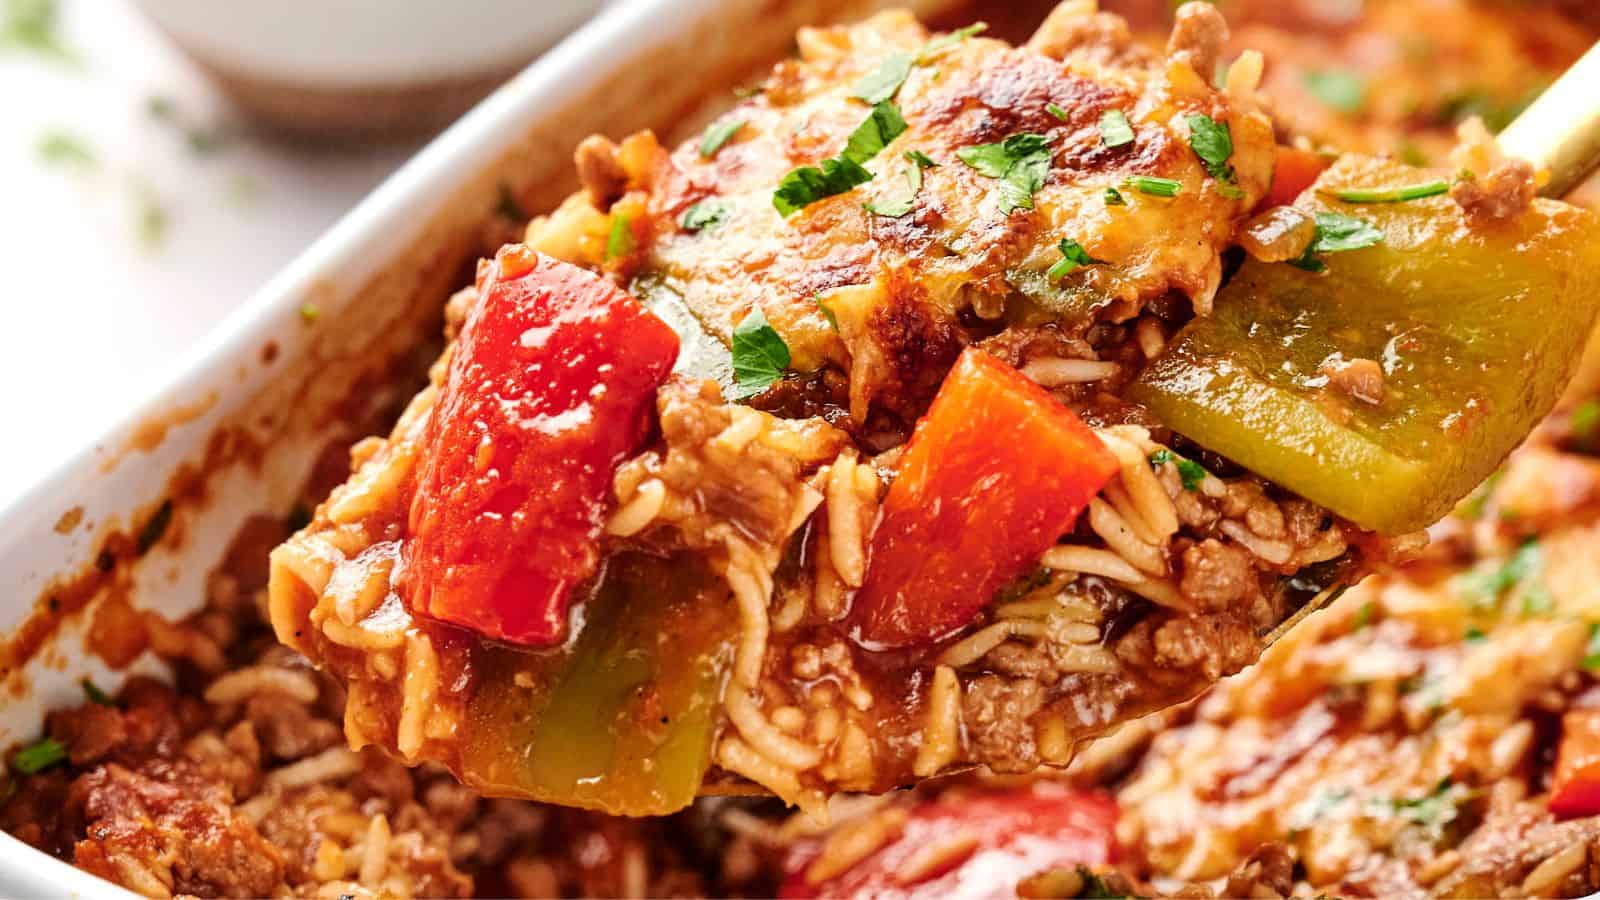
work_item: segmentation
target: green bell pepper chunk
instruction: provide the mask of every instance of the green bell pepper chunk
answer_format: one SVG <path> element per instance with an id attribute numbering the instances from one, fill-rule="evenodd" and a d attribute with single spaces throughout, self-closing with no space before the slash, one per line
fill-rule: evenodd
<path id="1" fill-rule="evenodd" d="M 1382 188 L 1427 182 L 1434 175 L 1391 162 L 1346 157 L 1329 169 L 1295 204 L 1301 208 L 1358 217 L 1376 226 L 1383 239 L 1372 246 L 1317 255 L 1325 271 L 1248 260 L 1218 295 L 1213 315 L 1192 321 L 1142 374 L 1128 394 L 1176 432 L 1372 531 L 1401 534 L 1435 522 L 1495 468 L 1555 403 L 1576 365 L 1600 303 L 1600 225 L 1593 214 L 1565 204 L 1541 199 L 1514 221 L 1471 225 L 1449 196 L 1381 203 L 1339 203 L 1332 192 L 1355 188 Z M 1373 359 L 1384 372 L 1383 397 L 1376 404 L 1345 396 L 1328 384 L 1323 363 L 1341 359 Z"/>
<path id="2" fill-rule="evenodd" d="M 725 584 L 702 563 L 688 558 L 664 560 L 635 553 L 613 558 L 583 608 L 586 621 L 569 649 L 542 653 L 501 646 L 485 647 L 474 656 L 478 687 L 467 709 L 459 773 L 464 783 L 486 795 L 519 797 L 631 816 L 666 815 L 692 803 L 709 763 L 720 689 L 736 624 Z"/>

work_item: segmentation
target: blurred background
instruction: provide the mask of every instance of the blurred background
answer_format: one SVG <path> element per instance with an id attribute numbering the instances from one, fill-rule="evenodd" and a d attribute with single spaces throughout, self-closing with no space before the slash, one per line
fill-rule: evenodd
<path id="1" fill-rule="evenodd" d="M 0 453 L 0 506 L 6 503 L 150 394 L 178 357 L 459 113 L 605 4 L 599 0 L 492 0 L 407 4 L 403 16 L 389 0 L 281 0 L 249 4 L 206 0 L 0 0 L 0 244 L 11 371 L 24 374 L 29 389 L 7 391 L 8 421 L 22 424 Z"/>

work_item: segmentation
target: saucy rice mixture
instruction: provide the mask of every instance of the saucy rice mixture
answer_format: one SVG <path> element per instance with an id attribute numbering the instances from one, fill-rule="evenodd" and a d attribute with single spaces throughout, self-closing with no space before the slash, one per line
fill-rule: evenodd
<path id="1" fill-rule="evenodd" d="M 350 679 L 362 702 L 271 637 L 265 571 L 217 572 L 205 610 L 153 641 L 180 672 L 175 687 L 140 679 L 49 718 L 50 748 L 19 750 L 0 822 L 10 834 L 144 895 L 592 895 L 943 893 L 972 877 L 996 890 L 1065 897 L 1210 890 L 1234 897 L 1300 892 L 1572 895 L 1600 887 L 1597 820 L 1549 810 L 1556 748 L 1589 722 L 1592 595 L 1598 407 L 1579 390 L 1484 488 L 1435 529 L 1423 559 L 1372 578 L 1302 625 L 1257 664 L 1185 710 L 1132 724 L 1081 751 L 1066 775 L 1025 779 L 963 776 L 888 798 L 836 797 L 828 831 L 768 800 L 709 799 L 666 819 L 624 819 L 513 800 L 482 800 L 432 764 L 409 769 L 376 749 L 347 749 L 351 707 L 378 717 L 363 724 L 404 756 L 458 761 L 421 748 L 450 734 L 448 715 L 406 723 L 394 703 L 370 694 L 431 664 L 434 684 L 450 682 L 450 648 L 340 642 L 373 611 L 325 610 L 312 654 L 344 677 L 391 649 L 390 677 Z M 1134 495 L 1151 488 L 1173 505 L 1176 525 L 1200 522 L 1221 539 L 1186 540 L 1170 583 L 1079 554 L 1063 569 L 1082 578 L 1089 601 L 1061 613 L 1052 576 L 1024 587 L 1011 604 L 1052 595 L 1049 629 L 1085 638 L 1039 646 L 998 611 L 940 657 L 946 672 L 984 656 L 986 673 L 962 685 L 963 727 L 980 760 L 999 773 L 1070 758 L 1072 750 L 1019 727 L 1044 701 L 1021 683 L 1092 696 L 1097 672 L 1141 663 L 1138 646 L 1159 655 L 1158 621 L 1125 651 L 1100 641 L 1106 609 L 1206 603 L 1216 624 L 1238 609 L 1241 635 L 1180 650 L 1173 697 L 1254 661 L 1257 631 L 1284 615 L 1273 577 L 1253 571 L 1249 558 L 1270 555 L 1281 573 L 1345 555 L 1345 528 L 1299 499 L 1272 499 L 1257 479 L 1206 474 L 1197 492 L 1176 464 L 1150 468 L 1151 454 L 1187 461 L 1139 425 L 1097 420 L 1122 472 L 1124 508 L 1105 502 L 1097 538 L 1150 525 Z M 1217 60 L 1254 46 L 1268 53 L 1260 100 L 1308 150 L 1325 144 L 1443 159 L 1457 120 L 1517 105 L 1582 50 L 1594 26 L 1542 4 L 1373 2 L 1350 21 L 1312 4 L 1224 4 L 1235 32 Z M 704 457 L 705 436 L 749 431 L 732 457 L 760 465 L 763 442 L 803 451 L 808 468 L 769 467 L 774 533 L 784 533 L 796 497 L 856 509 L 856 524 L 830 510 L 818 541 L 858 528 L 878 496 L 880 475 L 838 435 L 739 407 L 689 386 L 662 392 L 663 449 L 619 474 L 615 533 L 638 534 L 675 502 L 673 473 L 690 485 L 726 461 Z M 891 748 L 894 728 L 921 731 L 925 710 L 889 694 L 828 643 L 795 642 L 786 652 L 798 680 L 829 674 L 841 697 L 798 713 L 813 732 L 819 710 L 834 710 L 835 753 L 818 773 L 846 790 L 890 786 L 846 751 L 852 727 Z M 1080 347 L 1049 336 L 991 348 L 1084 409 L 1075 363 L 1138 353 L 1138 324 Z M 717 752 L 720 765 L 799 801 L 807 788 L 735 748 L 760 738 L 744 732 Z M 917 393 L 888 369 L 829 387 L 841 408 Z M 794 621 L 826 611 L 828 578 L 850 581 L 848 554 L 818 552 Z M 607 193 L 607 165 L 628 166 L 627 144 L 578 154 L 588 191 Z M 1192 300 L 1206 295 L 1207 262 L 1165 260 L 1159 291 L 1191 279 Z M 352 454 L 358 474 L 370 470 L 398 445 L 364 442 Z M 632 530 L 625 513 L 654 479 L 653 514 Z M 339 493 L 311 529 L 337 532 Z M 941 770 L 949 758 L 900 761 L 921 776 Z M 914 26 L 893 18 L 876 24 L 873 41 Z M 686 504 L 672 540 L 685 540 L 697 510 Z M 1139 64 L 1151 50 L 1101 37 Z M 382 550 L 349 549 L 367 567 L 384 565 Z M 414 404 L 394 432 L 402 437 L 421 412 Z M 458 329 L 469 293 L 446 316 Z M 773 615 L 774 639 L 785 632 L 783 605 Z M 677 266 L 698 265 L 687 239 Z M 1248 190 L 1248 153 L 1234 161 Z M 766 715 L 789 707 L 767 694 Z M 1158 288 L 1129 283 L 1130 299 Z"/>

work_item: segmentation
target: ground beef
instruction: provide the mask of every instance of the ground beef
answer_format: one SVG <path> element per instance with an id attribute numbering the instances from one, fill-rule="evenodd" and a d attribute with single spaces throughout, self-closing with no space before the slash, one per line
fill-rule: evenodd
<path id="1" fill-rule="evenodd" d="M 1147 676 L 1163 682 L 1192 681 L 1197 684 L 1210 682 L 1239 670 L 1256 660 L 1262 643 L 1249 623 L 1232 614 L 1184 615 L 1173 612 L 1157 612 L 1142 619 L 1115 643 L 1116 654 L 1125 664 Z"/>
<path id="2" fill-rule="evenodd" d="M 1203 77 L 1210 77 L 1216 68 L 1229 33 L 1226 21 L 1221 13 L 1210 3 L 1186 4 L 1177 7 L 1174 26 L 1167 43 L 1168 57 L 1186 62 Z"/>
<path id="3" fill-rule="evenodd" d="M 1180 590 L 1185 597 L 1199 601 L 1204 609 L 1217 610 L 1225 609 L 1259 588 L 1250 554 L 1242 548 L 1213 539 L 1206 539 L 1187 548 L 1180 557 Z"/>
<path id="4" fill-rule="evenodd" d="M 1515 218 L 1528 209 L 1535 195 L 1532 166 L 1523 160 L 1505 160 L 1495 164 L 1487 175 L 1458 180 L 1451 190 L 1451 196 L 1460 206 L 1470 222 L 1475 225 L 1487 225 Z"/>
<path id="5" fill-rule="evenodd" d="M 587 192 L 593 206 L 603 212 L 608 211 L 613 203 L 622 196 L 626 188 L 628 176 L 618 159 L 618 146 L 602 135 L 592 135 L 581 141 L 575 152 L 575 162 L 579 180 Z"/>
<path id="6" fill-rule="evenodd" d="M 1042 707 L 1044 691 L 1037 681 L 1026 678 L 1013 679 L 990 674 L 978 677 L 969 686 L 963 700 L 963 716 L 969 742 L 973 748 L 973 757 L 984 761 L 995 772 L 1027 772 L 1035 768 L 1040 761 L 1031 719 Z"/>

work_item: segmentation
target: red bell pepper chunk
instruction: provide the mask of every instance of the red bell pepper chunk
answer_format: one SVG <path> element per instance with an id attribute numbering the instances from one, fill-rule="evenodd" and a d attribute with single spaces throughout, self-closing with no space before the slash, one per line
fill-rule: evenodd
<path id="1" fill-rule="evenodd" d="M 851 613 L 860 641 L 880 647 L 904 647 L 933 641 L 968 624 L 1002 587 L 1023 574 L 1072 526 L 1086 505 L 1119 468 L 1115 459 L 1074 413 L 1010 366 L 976 348 L 968 348 L 957 361 L 908 444 L 871 539 L 868 566 Z"/>
<path id="2" fill-rule="evenodd" d="M 1261 203 L 1262 208 L 1290 204 L 1311 185 L 1332 162 L 1321 154 L 1277 145 L 1273 178 L 1266 196 Z"/>
<path id="3" fill-rule="evenodd" d="M 827 838 L 799 841 L 784 860 L 785 877 L 779 889 L 780 898 L 857 897 L 956 900 L 1012 895 L 1018 881 L 1044 869 L 1081 864 L 1113 863 L 1116 859 L 1115 825 L 1119 814 L 1114 800 L 1105 792 L 1081 790 L 1049 781 L 1027 787 L 943 797 L 911 807 L 898 837 L 839 874 L 815 867 Z"/>
<path id="4" fill-rule="evenodd" d="M 603 515 L 616 465 L 642 447 L 652 427 L 655 390 L 669 374 L 678 353 L 678 338 L 666 324 L 617 287 L 590 273 L 514 244 L 479 271 L 480 301 L 465 321 L 428 426 L 410 516 L 411 535 L 401 589 L 414 611 L 502 641 L 547 646 L 563 639 L 573 588 L 596 573 Z"/>
<path id="5" fill-rule="evenodd" d="M 1580 709 L 1565 714 L 1562 719 L 1562 729 L 1549 805 L 1552 814 L 1564 818 L 1600 814 L 1600 710 Z"/>

